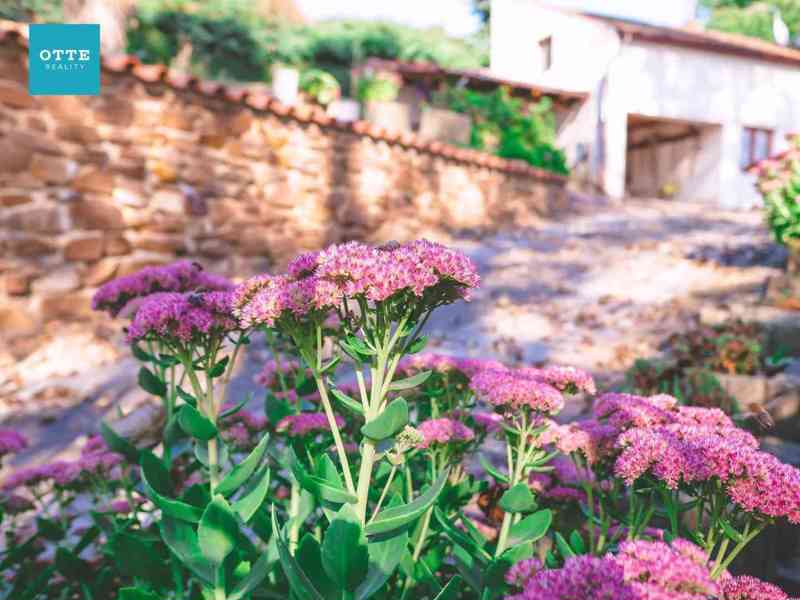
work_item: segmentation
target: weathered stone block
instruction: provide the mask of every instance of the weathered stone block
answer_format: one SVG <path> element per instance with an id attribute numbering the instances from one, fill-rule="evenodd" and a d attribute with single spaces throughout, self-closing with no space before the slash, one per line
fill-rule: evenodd
<path id="1" fill-rule="evenodd" d="M 131 250 L 131 244 L 125 237 L 118 235 L 111 235 L 105 237 L 105 254 L 109 256 L 119 256 L 128 254 Z"/>
<path id="2" fill-rule="evenodd" d="M 174 253 L 184 253 L 186 250 L 186 242 L 182 235 L 160 233 L 142 232 L 142 233 L 129 234 L 128 238 L 134 248 L 137 249 L 169 254 Z"/>
<path id="3" fill-rule="evenodd" d="M 83 144 L 90 144 L 99 142 L 102 139 L 96 128 L 79 124 L 67 123 L 57 127 L 55 131 L 55 135 L 62 139 Z"/>
<path id="4" fill-rule="evenodd" d="M 5 227 L 15 232 L 50 233 L 59 233 L 65 231 L 65 224 L 62 218 L 60 210 L 57 206 L 32 206 L 28 207 L 21 207 L 12 211 L 3 219 L 0 222 Z"/>
<path id="5" fill-rule="evenodd" d="M 30 292 L 31 282 L 33 278 L 33 274 L 29 272 L 19 270 L 15 270 L 4 274 L 4 287 L 7 294 L 11 296 L 21 296 L 26 295 Z"/>
<path id="6" fill-rule="evenodd" d="M 107 202 L 99 200 L 85 198 L 70 205 L 70 215 L 76 225 L 81 228 L 86 229 L 102 229 L 106 230 L 121 229 L 125 227 L 125 222 L 121 211 L 116 207 Z"/>
<path id="7" fill-rule="evenodd" d="M 18 194 L 13 193 L 9 194 L 0 194 L 0 207 L 10 207 L 28 203 L 32 200 L 30 196 L 25 194 Z"/>
<path id="8" fill-rule="evenodd" d="M 62 294 L 73 291 L 79 288 L 81 284 L 81 280 L 78 269 L 68 266 L 49 273 L 38 279 L 33 283 L 32 288 L 33 293 L 37 295 L 55 295 Z"/>
<path id="9" fill-rule="evenodd" d="M 104 253 L 105 242 L 103 234 L 90 234 L 70 240 L 65 246 L 63 251 L 65 259 L 69 261 L 92 261 L 100 259 Z"/>
<path id="10" fill-rule="evenodd" d="M 71 187 L 80 192 L 89 192 L 101 194 L 112 194 L 115 189 L 115 179 L 114 175 L 105 169 L 90 167 L 82 170 L 72 182 Z"/>
<path id="11" fill-rule="evenodd" d="M 22 235 L 6 241 L 10 254 L 25 258 L 32 258 L 54 253 L 57 247 L 48 239 L 35 236 Z"/>
<path id="12" fill-rule="evenodd" d="M 16 108 L 35 108 L 38 104 L 37 99 L 29 94 L 27 89 L 18 82 L 2 79 L 0 82 L 0 103 Z"/>
<path id="13" fill-rule="evenodd" d="M 89 266 L 83 277 L 83 284 L 88 287 L 95 287 L 103 284 L 112 279 L 116 274 L 119 264 L 118 259 L 110 257 L 101 260 Z"/>
<path id="14" fill-rule="evenodd" d="M 75 161 L 68 159 L 59 157 L 40 154 L 33 154 L 31 165 L 31 174 L 35 177 L 49 183 L 62 185 L 70 181 L 78 173 L 78 165 Z"/>

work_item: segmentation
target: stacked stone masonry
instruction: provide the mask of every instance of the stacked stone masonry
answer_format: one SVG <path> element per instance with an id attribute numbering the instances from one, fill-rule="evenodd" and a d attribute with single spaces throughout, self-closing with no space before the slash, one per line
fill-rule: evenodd
<path id="1" fill-rule="evenodd" d="M 231 276 L 244 276 L 279 265 L 298 252 L 349 239 L 379 240 L 411 238 L 425 232 L 467 228 L 494 229 L 534 214 L 548 215 L 564 204 L 565 180 L 518 163 L 387 132 L 364 123 L 337 123 L 315 110 L 292 110 L 265 98 L 176 75 L 160 67 L 138 65 L 131 58 L 104 61 L 100 97 L 32 97 L 27 93 L 26 38 L 0 23 L 0 333 L 44 320 L 86 314 L 92 291 L 108 279 L 185 256 Z"/>

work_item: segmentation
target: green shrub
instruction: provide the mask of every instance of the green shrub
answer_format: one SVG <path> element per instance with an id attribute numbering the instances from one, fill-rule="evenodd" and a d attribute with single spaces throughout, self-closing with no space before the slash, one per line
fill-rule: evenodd
<path id="1" fill-rule="evenodd" d="M 797 200 L 800 196 L 800 137 L 795 137 L 791 149 L 780 158 L 763 162 L 758 168 L 758 187 L 764 198 L 765 218 L 774 238 L 778 243 L 785 244 L 793 240 L 800 239 L 800 204 Z"/>
<path id="2" fill-rule="evenodd" d="M 435 100 L 452 110 L 470 115 L 473 123 L 470 145 L 474 148 L 495 153 L 504 158 L 523 160 L 531 165 L 566 175 L 568 171 L 565 154 L 556 147 L 556 123 L 551 100 L 546 97 L 537 102 L 526 105 L 522 100 L 512 97 L 508 89 L 502 86 L 490 94 L 459 88 L 449 89 Z"/>
<path id="3" fill-rule="evenodd" d="M 359 101 L 364 102 L 389 102 L 393 101 L 397 98 L 400 86 L 396 77 L 386 73 L 378 73 L 374 75 L 361 77 L 358 81 L 356 95 Z"/>
<path id="4" fill-rule="evenodd" d="M 327 105 L 339 98 L 341 94 L 341 89 L 339 84 L 335 77 L 328 72 L 318 69 L 312 69 L 303 73 L 300 82 L 300 89 L 316 102 L 323 105 Z"/>

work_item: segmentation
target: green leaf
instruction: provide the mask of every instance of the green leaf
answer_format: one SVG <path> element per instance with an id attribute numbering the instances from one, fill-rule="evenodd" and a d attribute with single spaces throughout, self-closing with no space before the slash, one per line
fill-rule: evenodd
<path id="1" fill-rule="evenodd" d="M 226 596 L 227 600 L 240 600 L 255 589 L 261 583 L 271 570 L 273 563 L 269 554 L 265 551 L 250 569 L 250 571 L 236 584 L 231 592 Z"/>
<path id="2" fill-rule="evenodd" d="M 125 531 L 120 531 L 110 537 L 107 548 L 113 557 L 120 573 L 129 577 L 142 579 L 149 582 L 163 584 L 169 579 L 169 572 L 163 560 L 152 544 L 145 541 L 141 536 Z"/>
<path id="3" fill-rule="evenodd" d="M 340 509 L 326 531 L 324 540 L 322 544 L 322 562 L 324 570 L 328 575 L 340 588 L 353 591 L 367 575 L 369 557 L 366 537 L 362 530 L 358 516 L 353 506 L 345 504 Z"/>
<path id="4" fill-rule="evenodd" d="M 117 596 L 117 600 L 160 600 L 160 596 L 157 594 L 151 591 L 137 587 L 127 587 L 125 588 L 121 588 Z"/>
<path id="5" fill-rule="evenodd" d="M 559 552 L 563 559 L 567 559 L 576 556 L 575 552 L 560 532 L 555 532 L 555 540 L 556 546 Z"/>
<path id="6" fill-rule="evenodd" d="M 576 554 L 586 554 L 586 547 L 583 539 L 581 535 L 577 530 L 573 530 L 571 534 L 569 539 L 571 548 L 574 550 Z"/>
<path id="7" fill-rule="evenodd" d="M 408 544 L 408 533 L 404 530 L 400 535 L 368 543 L 369 565 L 366 577 L 355 591 L 355 600 L 366 600 L 381 589 L 397 567 Z"/>
<path id="8" fill-rule="evenodd" d="M 380 441 L 388 438 L 394 435 L 405 427 L 409 419 L 409 412 L 407 402 L 402 398 L 397 398 L 388 405 L 381 414 L 371 421 L 362 426 L 361 433 L 365 436 L 373 440 Z"/>
<path id="9" fill-rule="evenodd" d="M 232 468 L 230 472 L 220 482 L 215 489 L 215 492 L 227 497 L 236 491 L 249 479 L 259 466 L 266 450 L 269 436 L 265 434 L 259 443 L 243 461 Z"/>
<path id="10" fill-rule="evenodd" d="M 507 484 L 510 482 L 508 476 L 497 470 L 488 460 L 483 454 L 479 454 L 478 458 L 481 465 L 487 472 L 499 482 Z"/>
<path id="11" fill-rule="evenodd" d="M 140 461 L 142 480 L 146 494 L 161 510 L 164 515 L 192 523 L 199 522 L 203 513 L 203 509 L 169 497 L 172 492 L 171 482 L 168 472 L 161 461 L 150 451 L 143 452 Z"/>
<path id="12" fill-rule="evenodd" d="M 162 398 L 166 396 L 167 390 L 166 384 L 151 371 L 145 367 L 141 367 L 138 374 L 138 382 L 141 388 L 153 395 Z"/>
<path id="13" fill-rule="evenodd" d="M 511 513 L 516 513 L 529 512 L 536 509 L 537 504 L 528 484 L 523 482 L 516 485 L 504 493 L 499 502 L 499 507 L 505 511 Z"/>
<path id="14" fill-rule="evenodd" d="M 202 553 L 205 558 L 217 566 L 221 565 L 227 556 L 234 550 L 239 532 L 239 527 L 235 516 L 230 506 L 222 495 L 216 495 L 206 508 L 200 521 L 198 532 L 198 542 Z"/>
<path id="15" fill-rule="evenodd" d="M 472 538 L 453 525 L 450 519 L 438 507 L 434 507 L 434 516 L 442 529 L 452 542 L 470 551 L 471 554 L 485 563 L 491 560 L 492 556 Z M 462 521 L 467 520 L 462 516 Z"/>
<path id="16" fill-rule="evenodd" d="M 736 543 L 740 543 L 744 541 L 744 537 L 741 533 L 734 529 L 727 519 L 720 519 L 719 522 L 726 536 Z"/>
<path id="17" fill-rule="evenodd" d="M 129 461 L 135 464 L 139 462 L 139 450 L 127 440 L 119 435 L 108 425 L 102 421 L 100 423 L 100 433 L 103 439 L 111 450 L 122 455 Z"/>
<path id="18" fill-rule="evenodd" d="M 253 516 L 262 505 L 269 491 L 270 477 L 270 469 L 264 469 L 261 475 L 251 489 L 240 498 L 233 503 L 233 509 L 245 523 L 248 523 Z"/>
<path id="19" fill-rule="evenodd" d="M 295 387 L 296 395 L 301 398 L 315 393 L 318 391 L 316 381 L 312 378 L 308 378 L 304 377 L 299 381 Z"/>
<path id="20" fill-rule="evenodd" d="M 216 437 L 218 432 L 217 428 L 212 421 L 200 413 L 197 409 L 188 404 L 181 407 L 178 413 L 178 421 L 182 429 L 188 434 L 197 439 L 207 441 Z"/>
<path id="21" fill-rule="evenodd" d="M 168 547 L 186 567 L 202 580 L 209 584 L 214 583 L 216 567 L 205 559 L 200 549 L 197 535 L 192 527 L 185 522 L 169 518 L 162 518 L 159 526 L 162 538 Z"/>
<path id="22" fill-rule="evenodd" d="M 303 570 L 323 597 L 331 599 L 339 598 L 344 595 L 334 581 L 330 579 L 325 570 L 322 563 L 322 552 L 320 544 L 312 533 L 306 533 L 300 540 L 295 553 L 294 557 L 298 564 L 302 566 Z"/>
<path id="23" fill-rule="evenodd" d="M 338 504 L 343 503 L 357 503 L 357 497 L 346 490 L 335 466 L 329 456 L 324 454 L 317 465 L 317 474 L 311 474 L 307 472 L 300 461 L 295 456 L 292 461 L 292 471 L 301 486 L 319 499 Z"/>
<path id="24" fill-rule="evenodd" d="M 222 376 L 225 372 L 226 367 L 229 361 L 229 357 L 225 356 L 224 358 L 219 361 L 209 370 L 208 375 L 212 378 L 216 378 Z"/>
<path id="25" fill-rule="evenodd" d="M 69 550 L 63 547 L 58 547 L 56 551 L 54 563 L 57 569 L 66 579 L 76 581 L 85 581 L 90 575 L 92 570 L 85 561 Z"/>
<path id="26" fill-rule="evenodd" d="M 271 518 L 272 522 L 273 534 L 275 538 L 282 567 L 287 578 L 289 580 L 291 589 L 296 596 L 305 600 L 325 600 L 317 590 L 307 576 L 290 552 L 286 544 L 281 530 L 278 525 L 274 505 L 273 505 Z"/>
<path id="27" fill-rule="evenodd" d="M 363 416 L 364 414 L 364 409 L 362 404 L 340 390 L 331 386 L 330 391 L 332 396 L 347 409 L 356 414 Z"/>
<path id="28" fill-rule="evenodd" d="M 131 349 L 132 355 L 139 361 L 144 363 L 151 362 L 155 362 L 155 357 L 151 354 L 145 351 L 136 343 L 131 343 Z"/>
<path id="29" fill-rule="evenodd" d="M 547 532 L 552 522 L 552 512 L 548 509 L 544 509 L 530 515 L 512 526 L 509 533 L 509 545 L 513 546 L 526 541 L 535 542 L 544 536 Z"/>
<path id="30" fill-rule="evenodd" d="M 433 600 L 454 600 L 457 598 L 460 591 L 461 582 L 461 578 L 459 575 L 455 575 Z"/>
<path id="31" fill-rule="evenodd" d="M 433 371 L 422 371 L 407 378 L 394 381 L 390 384 L 388 389 L 391 391 L 400 391 L 414 388 L 423 383 L 429 378 Z"/>
<path id="32" fill-rule="evenodd" d="M 419 336 L 407 349 L 405 354 L 415 354 L 419 352 L 424 349 L 427 344 L 428 339 L 427 336 Z"/>
<path id="33" fill-rule="evenodd" d="M 253 393 L 251 391 L 246 398 L 235 405 L 227 409 L 222 411 L 219 415 L 218 420 L 224 419 L 240 411 L 253 397 Z"/>
<path id="34" fill-rule="evenodd" d="M 368 535 L 376 535 L 394 531 L 409 525 L 418 518 L 436 501 L 446 482 L 449 474 L 449 468 L 446 468 L 439 476 L 432 486 L 424 493 L 411 502 L 402 506 L 387 508 L 380 512 L 374 520 L 367 524 L 364 531 Z"/>
<path id="35" fill-rule="evenodd" d="M 338 355 L 333 358 L 325 365 L 322 367 L 321 372 L 322 374 L 327 373 L 334 370 L 341 361 L 341 356 Z"/>
<path id="36" fill-rule="evenodd" d="M 176 386 L 176 390 L 177 396 L 181 398 L 184 402 L 194 407 L 198 406 L 197 405 L 197 399 L 191 394 L 187 392 L 180 386 Z"/>

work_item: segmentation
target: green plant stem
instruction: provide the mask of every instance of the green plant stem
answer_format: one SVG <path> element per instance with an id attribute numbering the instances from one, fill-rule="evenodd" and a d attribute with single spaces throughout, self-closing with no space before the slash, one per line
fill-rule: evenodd
<path id="1" fill-rule="evenodd" d="M 370 521 L 374 520 L 378 513 L 384 501 L 389 489 L 397 470 L 397 465 L 393 464 L 382 491 L 378 501 L 373 511 Z"/>
<path id="2" fill-rule="evenodd" d="M 515 464 L 510 440 L 506 437 L 508 467 L 509 475 L 509 489 L 514 487 L 521 479 L 524 473 L 524 469 L 527 462 L 525 459 L 526 455 L 526 441 L 529 434 L 524 413 L 523 414 L 523 422 L 518 432 L 519 438 L 517 452 L 516 451 L 517 459 Z M 495 552 L 495 557 L 499 557 L 507 546 L 510 529 L 513 523 L 513 514 L 506 512 L 504 515 Z"/>
<path id="3" fill-rule="evenodd" d="M 314 369 L 313 376 L 317 385 L 321 400 L 331 431 L 337 451 L 337 455 L 342 469 L 347 490 L 354 495 L 356 491 L 350 470 L 349 461 L 344 446 L 339 428 L 336 422 L 335 415 L 328 394 L 326 384 L 318 371 Z"/>

